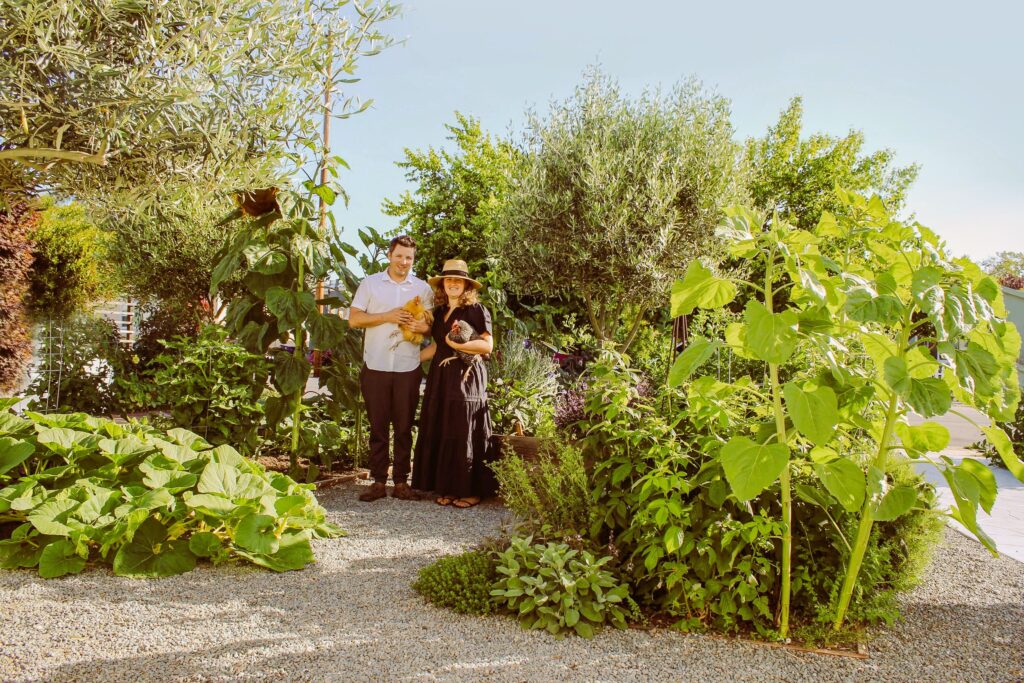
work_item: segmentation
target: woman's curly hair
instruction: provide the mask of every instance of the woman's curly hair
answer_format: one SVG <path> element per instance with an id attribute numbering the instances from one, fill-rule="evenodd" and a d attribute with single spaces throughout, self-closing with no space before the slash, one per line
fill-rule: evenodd
<path id="1" fill-rule="evenodd" d="M 478 303 L 478 299 L 477 290 L 467 285 L 459 298 L 458 306 L 466 307 Z M 437 308 L 450 305 L 449 298 L 444 288 L 443 279 L 434 288 L 434 303 Z"/>

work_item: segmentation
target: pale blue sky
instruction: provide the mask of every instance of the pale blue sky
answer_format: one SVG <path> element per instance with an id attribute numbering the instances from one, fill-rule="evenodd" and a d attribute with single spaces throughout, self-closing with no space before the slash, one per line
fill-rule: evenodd
<path id="1" fill-rule="evenodd" d="M 587 65 L 598 63 L 630 93 L 694 76 L 732 102 L 732 119 L 739 138 L 763 134 L 794 94 L 804 96 L 805 130 L 842 134 L 855 127 L 864 131 L 868 150 L 889 147 L 897 152 L 897 164 L 921 163 L 921 174 L 910 195 L 908 209 L 947 240 L 954 252 L 980 260 L 1000 250 L 1024 251 L 1024 39 L 1024 8 L 1011 2 L 933 3 L 871 2 L 845 3 L 832 10 L 826 2 L 735 2 L 731 3 L 534 1 L 506 3 L 464 0 L 410 0 L 389 32 L 407 42 L 360 63 L 361 82 L 350 92 L 376 100 L 371 110 L 333 126 L 331 143 L 353 168 L 342 179 L 352 198 L 349 208 L 336 207 L 336 217 L 349 235 L 364 225 L 391 230 L 397 221 L 380 213 L 381 199 L 398 196 L 407 185 L 396 163 L 405 149 L 442 145 L 455 109 L 478 117 L 487 131 L 520 131 L 527 106 L 544 110 L 550 100 L 568 98 Z"/>

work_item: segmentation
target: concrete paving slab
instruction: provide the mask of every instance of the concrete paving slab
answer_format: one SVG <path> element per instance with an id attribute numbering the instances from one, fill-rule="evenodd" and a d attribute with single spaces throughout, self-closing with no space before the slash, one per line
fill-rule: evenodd
<path id="1" fill-rule="evenodd" d="M 942 453 L 957 464 L 966 458 L 974 459 L 986 465 L 993 473 L 997 481 L 998 493 L 991 514 L 979 511 L 978 524 L 995 542 L 1000 553 L 1024 563 L 1024 484 L 1014 478 L 1007 469 L 992 466 L 975 451 L 965 448 L 970 444 L 983 439 L 983 434 L 970 420 L 980 425 L 989 425 L 988 417 L 973 408 L 962 405 L 954 405 L 953 410 L 963 415 L 948 414 L 927 420 L 942 424 L 950 430 L 950 446 Z M 941 506 L 948 510 L 954 501 L 951 490 L 942 475 L 932 466 L 920 463 L 916 469 L 935 486 Z M 972 539 L 974 535 L 955 520 L 947 519 L 948 525 Z M 919 424 L 926 419 L 916 415 L 911 415 L 908 421 L 912 424 Z"/>
<path id="2" fill-rule="evenodd" d="M 988 466 L 995 476 L 998 487 L 998 494 L 990 516 L 983 511 L 979 511 L 978 524 L 995 542 L 999 552 L 1024 563 L 1024 484 L 1016 480 L 1008 470 L 998 467 Z M 948 509 L 953 503 L 952 492 L 942 475 L 932 466 L 920 464 L 918 468 L 925 478 L 935 486 L 941 505 Z M 943 453 L 957 464 L 965 458 L 972 458 L 987 464 L 985 460 L 972 455 L 947 451 Z M 974 538 L 973 534 L 956 521 L 950 519 L 946 522 L 953 528 L 969 537 Z"/>

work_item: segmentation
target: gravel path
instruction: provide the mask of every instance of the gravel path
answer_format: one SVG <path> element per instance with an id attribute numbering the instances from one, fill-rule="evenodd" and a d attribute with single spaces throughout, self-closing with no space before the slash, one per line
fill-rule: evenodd
<path id="1" fill-rule="evenodd" d="M 0 572 L 0 678 L 13 681 L 193 681 L 222 680 L 327 681 L 367 680 L 622 681 L 1024 681 L 1024 564 L 1008 558 L 991 558 L 978 544 L 949 531 L 926 583 L 906 598 L 905 621 L 871 643 L 871 658 L 866 661 L 794 652 L 721 639 L 662 632 L 604 630 L 592 642 L 572 637 L 559 641 L 543 633 L 523 632 L 510 618 L 467 618 L 425 604 L 409 586 L 419 568 L 437 556 L 459 550 L 496 531 L 505 515 L 501 506 L 487 503 L 467 512 L 389 499 L 369 505 L 355 501 L 359 484 L 324 492 L 321 502 L 352 536 L 316 544 L 318 563 L 306 570 L 279 575 L 244 567 L 206 568 L 164 580 L 130 580 L 96 569 L 75 577 L 44 581 L 28 571 Z"/>

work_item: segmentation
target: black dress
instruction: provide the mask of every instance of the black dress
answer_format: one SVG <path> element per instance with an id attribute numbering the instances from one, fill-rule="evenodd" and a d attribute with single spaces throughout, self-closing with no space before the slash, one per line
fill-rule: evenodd
<path id="1" fill-rule="evenodd" d="M 474 362 L 467 378 L 463 381 L 467 367 L 466 363 L 457 357 L 441 367 L 441 362 L 456 355 L 444 339 L 455 321 L 467 321 L 477 333 L 492 332 L 489 311 L 478 303 L 467 307 L 457 307 L 446 321 L 447 307 L 436 309 L 431 334 L 437 348 L 430 367 L 421 409 L 412 475 L 412 488 L 435 492 L 440 496 L 464 498 L 477 496 L 482 498 L 494 495 L 498 489 L 495 477 L 488 465 L 498 453 L 492 442 L 491 423 L 487 407 L 487 371 L 485 362 Z"/>

